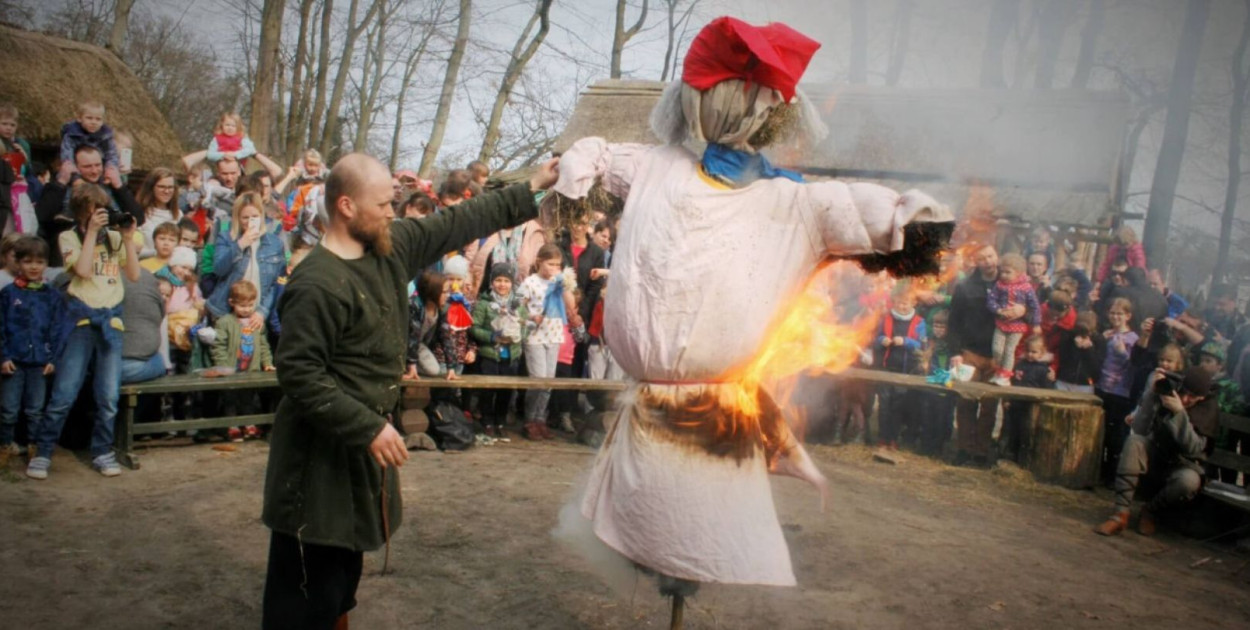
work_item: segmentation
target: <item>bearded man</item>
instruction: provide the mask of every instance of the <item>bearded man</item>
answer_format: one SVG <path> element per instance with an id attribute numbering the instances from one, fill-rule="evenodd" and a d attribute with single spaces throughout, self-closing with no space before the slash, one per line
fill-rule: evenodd
<path id="1" fill-rule="evenodd" d="M 265 481 L 263 521 L 272 531 L 263 607 L 263 628 L 315 629 L 346 628 L 346 614 L 354 605 L 364 552 L 381 547 L 401 524 L 402 508 L 396 469 L 408 458 L 404 441 L 388 419 L 399 398 L 408 326 L 407 283 L 440 257 L 459 246 L 536 217 L 534 193 L 554 184 L 556 160 L 549 161 L 525 184 L 520 184 L 467 201 L 457 212 L 393 222 L 391 175 L 379 161 L 359 153 L 342 158 L 331 171 L 324 190 L 329 221 L 323 240 L 295 270 L 278 306 L 284 337 L 274 357 L 284 397 L 277 411 Z"/>

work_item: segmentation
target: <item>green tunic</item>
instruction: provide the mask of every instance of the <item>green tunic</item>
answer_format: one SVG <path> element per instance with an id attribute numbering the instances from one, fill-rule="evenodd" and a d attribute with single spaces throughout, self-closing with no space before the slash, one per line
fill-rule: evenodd
<path id="1" fill-rule="evenodd" d="M 358 260 L 344 260 L 318 245 L 293 273 L 278 306 L 283 333 L 275 358 L 283 397 L 276 414 L 265 481 L 263 522 L 275 531 L 299 537 L 303 542 L 364 551 L 380 548 L 385 542 L 382 517 L 382 470 L 367 450 L 369 445 L 386 424 L 385 416 L 396 408 L 407 345 L 409 281 L 446 253 L 474 240 L 534 218 L 538 212 L 528 185 L 521 184 L 469 200 L 452 211 L 421 219 L 406 219 L 392 224 L 393 253 L 385 258 L 370 252 Z M 402 508 L 397 474 L 391 469 L 386 476 L 387 511 L 392 534 L 401 524 Z"/>

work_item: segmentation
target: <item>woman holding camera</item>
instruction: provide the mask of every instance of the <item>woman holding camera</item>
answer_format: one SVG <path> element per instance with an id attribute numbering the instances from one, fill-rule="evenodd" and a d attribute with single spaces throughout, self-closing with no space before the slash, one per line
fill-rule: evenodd
<path id="1" fill-rule="evenodd" d="M 230 314 L 229 296 L 230 288 L 236 281 L 247 280 L 258 288 L 257 308 L 252 316 L 254 327 L 258 329 L 275 305 L 274 298 L 277 279 L 285 268 L 285 260 L 280 223 L 267 219 L 264 215 L 264 201 L 258 193 L 248 193 L 239 196 L 234 202 L 229 225 L 219 225 L 215 231 L 217 235 L 213 258 L 214 274 L 219 278 L 208 300 L 208 309 L 214 319 Z"/>

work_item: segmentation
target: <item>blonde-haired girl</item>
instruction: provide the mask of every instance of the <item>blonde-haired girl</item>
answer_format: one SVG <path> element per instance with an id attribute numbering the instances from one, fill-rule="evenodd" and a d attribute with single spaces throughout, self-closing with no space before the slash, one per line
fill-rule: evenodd
<path id="1" fill-rule="evenodd" d="M 246 127 L 240 115 L 233 112 L 226 112 L 221 115 L 214 129 L 214 136 L 208 148 L 206 157 L 210 162 L 215 163 L 223 159 L 233 159 L 240 162 L 241 167 L 245 165 L 246 159 L 258 153 L 252 141 L 247 135 Z"/>

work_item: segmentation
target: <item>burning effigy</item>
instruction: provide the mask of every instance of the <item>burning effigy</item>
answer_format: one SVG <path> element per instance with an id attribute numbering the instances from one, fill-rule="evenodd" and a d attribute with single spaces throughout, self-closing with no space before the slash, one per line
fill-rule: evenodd
<path id="1" fill-rule="evenodd" d="M 549 220 L 580 211 L 596 198 L 620 200 L 623 208 L 605 311 L 605 340 L 622 369 L 635 381 L 621 398 L 578 505 L 598 539 L 639 566 L 661 575 L 662 582 L 795 585 L 791 560 L 773 504 L 769 474 L 791 475 L 815 486 L 823 498 L 828 484 L 786 421 L 765 383 L 812 367 L 845 368 L 859 354 L 862 337 L 853 327 L 812 327 L 830 303 L 807 283 L 830 258 L 850 258 L 866 270 L 899 276 L 932 273 L 955 225 L 948 208 L 916 189 L 902 193 L 873 183 L 806 182 L 800 173 L 773 166 L 759 151 L 793 134 L 819 134 L 820 123 L 796 86 L 820 44 L 781 23 L 758 27 L 725 16 L 708 24 L 694 39 L 685 58 L 682 79 L 666 88 L 650 119 L 663 145 L 613 144 L 594 137 L 577 140 L 561 158 L 560 179 L 545 202 Z M 701 155 L 686 145 L 707 145 Z"/>

